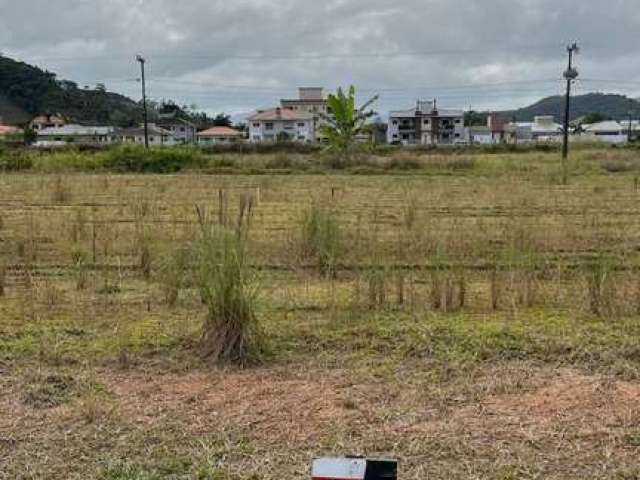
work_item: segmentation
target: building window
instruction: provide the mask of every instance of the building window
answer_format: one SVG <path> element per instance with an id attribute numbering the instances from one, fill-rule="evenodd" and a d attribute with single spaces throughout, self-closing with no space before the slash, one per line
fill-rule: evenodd
<path id="1" fill-rule="evenodd" d="M 275 125 L 271 122 L 267 122 L 265 125 L 265 129 L 268 130 L 273 130 L 274 126 Z"/>
<path id="2" fill-rule="evenodd" d="M 304 128 L 305 127 L 305 123 L 300 122 L 301 123 L 299 123 L 296 125 L 300 128 Z"/>
<path id="3" fill-rule="evenodd" d="M 256 128 L 260 128 L 260 123 L 253 123 L 253 127 Z"/>
<path id="4" fill-rule="evenodd" d="M 461 120 L 460 119 L 456 119 L 455 123 L 458 124 L 462 123 L 461 122 Z"/>
<path id="5" fill-rule="evenodd" d="M 152 142 L 154 142 L 155 141 L 155 137 L 151 136 L 150 138 L 149 136 L 149 141 Z"/>
<path id="6" fill-rule="evenodd" d="M 409 139 L 409 135 L 407 134 L 403 134 L 402 137 L 403 140 L 407 140 Z"/>
<path id="7" fill-rule="evenodd" d="M 429 125 L 430 123 L 429 119 L 425 119 L 424 121 L 424 125 Z"/>
<path id="8" fill-rule="evenodd" d="M 180 130 L 180 132 L 185 132 L 185 127 L 181 127 Z"/>
<path id="9" fill-rule="evenodd" d="M 398 121 L 396 120 L 395 119 L 392 123 L 392 124 L 397 126 L 398 125 Z"/>

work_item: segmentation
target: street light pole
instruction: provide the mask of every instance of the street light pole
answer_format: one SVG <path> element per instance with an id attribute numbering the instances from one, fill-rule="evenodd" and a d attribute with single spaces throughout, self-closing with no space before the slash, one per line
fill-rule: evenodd
<path id="1" fill-rule="evenodd" d="M 573 56 L 579 52 L 578 43 L 574 43 L 567 47 L 568 57 L 568 68 L 564 73 L 564 77 L 567 82 L 566 89 L 565 108 L 562 157 L 562 181 L 563 185 L 567 185 L 568 181 L 568 163 L 569 141 L 570 106 L 571 87 L 572 83 L 578 76 L 578 71 L 573 66 Z"/>
<path id="2" fill-rule="evenodd" d="M 146 94 L 145 66 L 146 61 L 141 55 L 137 55 L 136 60 L 140 63 L 141 69 L 142 98 L 143 102 L 144 133 L 145 139 L 145 148 L 149 148 L 148 120 L 148 116 Z"/>

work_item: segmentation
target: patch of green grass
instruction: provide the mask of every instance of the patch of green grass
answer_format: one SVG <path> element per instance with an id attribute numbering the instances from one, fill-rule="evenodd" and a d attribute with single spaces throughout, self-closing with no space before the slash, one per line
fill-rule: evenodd
<path id="1" fill-rule="evenodd" d="M 589 370 L 613 373 L 626 361 L 625 377 L 640 378 L 640 326 L 632 319 L 611 322 L 575 318 L 536 311 L 530 311 L 516 319 L 509 318 L 506 314 L 480 317 L 466 314 L 447 315 L 433 314 L 412 315 L 403 313 L 375 313 L 363 312 L 324 321 L 297 325 L 293 328 L 279 330 L 277 343 L 288 348 L 290 356 L 303 355 L 311 351 L 324 357 L 349 358 L 353 360 L 379 358 L 386 362 L 398 363 L 408 360 L 430 361 L 439 364 L 487 364 L 504 361 L 529 361 L 581 367 Z"/>
<path id="2" fill-rule="evenodd" d="M 102 472 L 98 476 L 98 480 L 155 480 L 160 478 L 146 471 L 141 467 L 136 465 L 124 463 L 120 463 L 105 467 Z"/>

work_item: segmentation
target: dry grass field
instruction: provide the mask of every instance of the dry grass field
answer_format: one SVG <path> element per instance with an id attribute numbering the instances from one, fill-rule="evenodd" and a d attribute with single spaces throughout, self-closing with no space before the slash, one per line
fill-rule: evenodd
<path id="1" fill-rule="evenodd" d="M 585 148 L 573 154 L 571 184 L 560 186 L 557 152 L 445 155 L 397 151 L 390 156 L 369 158 L 345 172 L 314 167 L 314 156 L 228 154 L 212 167 L 172 175 L 91 173 L 56 167 L 55 154 L 39 157 L 35 169 L 0 175 L 0 479 L 202 480 L 307 479 L 313 456 L 355 454 L 400 458 L 401 480 L 445 479 L 639 479 L 640 471 L 640 155 L 635 151 Z M 243 205 L 252 205 L 247 217 L 247 259 L 266 348 L 260 362 L 245 368 L 213 365 L 201 357 L 199 346 L 206 309 L 195 285 L 193 252 L 203 221 L 215 228 L 235 228 Z M 83 153 L 72 160 L 80 166 Z"/>

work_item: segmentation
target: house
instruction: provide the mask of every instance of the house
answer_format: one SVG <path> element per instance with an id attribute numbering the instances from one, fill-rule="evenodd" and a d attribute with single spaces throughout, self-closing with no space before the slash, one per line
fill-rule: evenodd
<path id="1" fill-rule="evenodd" d="M 497 143 L 494 138 L 493 134 L 489 126 L 481 125 L 474 125 L 466 128 L 466 136 L 468 144 L 483 145 L 488 145 L 492 144 Z"/>
<path id="2" fill-rule="evenodd" d="M 465 143 L 464 114 L 463 110 L 442 109 L 438 108 L 436 100 L 430 101 L 422 101 L 418 100 L 414 108 L 407 110 L 390 112 L 387 136 L 388 143 L 410 145 L 414 144 L 425 145 L 448 145 L 460 143 Z"/>
<path id="3" fill-rule="evenodd" d="M 176 139 L 170 131 L 159 127 L 153 123 L 149 123 L 148 128 L 149 146 L 174 146 L 182 143 Z M 145 130 L 143 125 L 139 127 L 128 128 L 117 130 L 114 134 L 117 142 L 124 144 L 134 144 L 145 145 Z"/>
<path id="4" fill-rule="evenodd" d="M 63 126 L 38 128 L 35 146 L 42 147 L 51 147 L 69 145 L 104 145 L 112 143 L 116 140 L 113 135 L 115 128 L 107 126 L 86 126 L 74 124 L 61 125 Z"/>
<path id="5" fill-rule="evenodd" d="M 321 141 L 325 138 L 322 134 L 322 126 L 326 124 L 326 120 L 323 119 L 322 115 L 328 115 L 331 113 L 323 93 L 323 88 L 319 87 L 300 87 L 298 99 L 282 99 L 280 103 L 282 109 L 291 110 L 293 111 L 312 115 L 314 124 L 313 128 L 316 136 L 316 140 Z"/>
<path id="6" fill-rule="evenodd" d="M 563 126 L 555 121 L 554 116 L 535 116 L 533 122 L 513 122 L 505 126 L 505 137 L 507 142 L 522 144 L 520 143 L 541 142 L 539 143 L 561 141 L 563 134 Z"/>
<path id="7" fill-rule="evenodd" d="M 562 137 L 563 131 L 563 126 L 555 121 L 554 117 L 550 115 L 546 116 L 538 116 L 534 117 L 534 121 L 531 127 L 532 137 L 534 141 L 541 142 L 557 141 Z"/>
<path id="8" fill-rule="evenodd" d="M 67 117 L 63 115 L 58 113 L 59 114 L 42 114 L 37 116 L 33 118 L 29 124 L 30 128 L 35 131 L 38 132 L 44 129 L 51 128 L 59 128 L 64 126 L 70 123 Z"/>
<path id="9" fill-rule="evenodd" d="M 507 134 L 506 123 L 504 119 L 501 115 L 494 113 L 490 113 L 487 117 L 487 122 L 486 126 L 470 126 L 466 128 L 466 134 L 467 142 L 471 144 L 478 144 L 485 145 L 505 143 L 507 139 Z"/>
<path id="10" fill-rule="evenodd" d="M 626 128 L 620 123 L 616 121 L 603 121 L 594 124 L 582 125 L 580 129 L 581 133 L 580 134 L 582 140 L 604 142 L 614 144 L 620 144 L 628 142 L 629 138 L 629 123 L 626 121 Z"/>
<path id="11" fill-rule="evenodd" d="M 290 109 L 285 109 L 278 107 L 273 109 L 257 112 L 253 115 L 247 118 L 249 129 L 249 138 L 251 142 L 274 142 L 279 141 L 312 142 L 316 141 L 315 123 L 315 119 L 314 115 L 305 111 Z"/>
<path id="12" fill-rule="evenodd" d="M 179 116 L 179 111 L 177 108 L 173 109 L 167 109 L 165 106 L 165 111 L 158 114 L 158 118 L 156 124 L 159 127 L 170 132 L 173 136 L 176 143 L 191 144 L 196 142 L 196 134 L 197 130 L 195 124 Z"/>
<path id="13" fill-rule="evenodd" d="M 197 143 L 200 145 L 206 145 L 229 144 L 238 142 L 243 139 L 243 133 L 240 131 L 229 127 L 221 126 L 215 126 L 197 134 Z"/>

